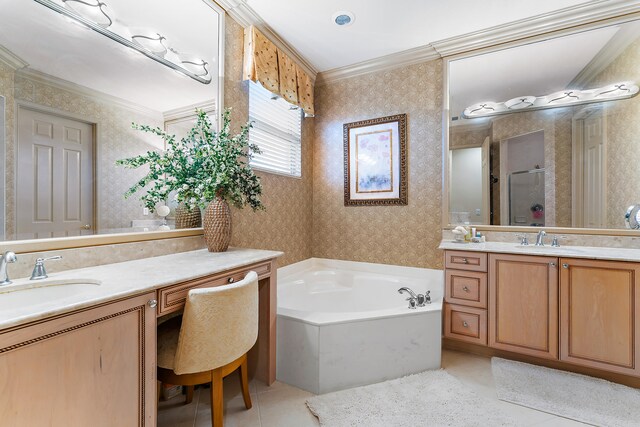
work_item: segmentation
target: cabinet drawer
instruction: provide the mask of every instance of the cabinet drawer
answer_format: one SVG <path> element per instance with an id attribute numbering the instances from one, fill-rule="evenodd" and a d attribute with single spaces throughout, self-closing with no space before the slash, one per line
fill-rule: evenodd
<path id="1" fill-rule="evenodd" d="M 445 267 L 455 269 L 482 272 L 487 272 L 487 254 L 479 252 L 451 251 L 445 251 Z"/>
<path id="2" fill-rule="evenodd" d="M 457 304 L 481 308 L 487 308 L 487 273 L 456 270 L 446 270 L 445 297 L 447 302 Z"/>
<path id="3" fill-rule="evenodd" d="M 445 304 L 444 337 L 473 343 L 483 345 L 487 344 L 487 310 L 449 304 Z"/>
<path id="4" fill-rule="evenodd" d="M 258 264 L 209 276 L 199 278 L 162 288 L 157 291 L 158 308 L 157 312 L 157 316 L 162 316 L 175 311 L 183 309 L 185 304 L 187 295 L 190 289 L 220 286 L 239 281 L 243 279 L 249 271 L 255 271 L 260 279 L 271 275 L 271 262 L 261 264 Z"/>

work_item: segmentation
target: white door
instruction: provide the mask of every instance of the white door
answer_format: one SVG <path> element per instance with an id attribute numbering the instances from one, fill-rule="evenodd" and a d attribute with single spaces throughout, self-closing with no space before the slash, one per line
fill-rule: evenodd
<path id="1" fill-rule="evenodd" d="M 583 215 L 584 227 L 591 228 L 604 228 L 606 221 L 606 175 L 605 171 L 606 159 L 606 140 L 604 132 L 604 117 L 601 110 L 583 120 L 583 196 Z"/>
<path id="2" fill-rule="evenodd" d="M 93 125 L 23 108 L 18 110 L 18 150 L 16 206 L 17 230 L 17 239 L 25 239 L 75 236 L 93 233 Z"/>

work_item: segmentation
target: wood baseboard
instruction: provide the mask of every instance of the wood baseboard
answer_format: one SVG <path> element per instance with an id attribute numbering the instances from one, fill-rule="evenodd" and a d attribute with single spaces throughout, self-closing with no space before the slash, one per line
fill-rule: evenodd
<path id="1" fill-rule="evenodd" d="M 442 338 L 442 349 L 457 351 L 487 357 L 498 357 L 532 364 L 576 373 L 604 379 L 613 382 L 640 389 L 640 378 L 596 369 L 579 366 L 560 361 L 544 359 L 497 349 L 465 342 L 444 338 Z"/>

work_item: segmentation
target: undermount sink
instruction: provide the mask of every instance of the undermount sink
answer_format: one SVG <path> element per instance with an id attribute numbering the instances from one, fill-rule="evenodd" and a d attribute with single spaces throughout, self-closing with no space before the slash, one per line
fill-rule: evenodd
<path id="1" fill-rule="evenodd" d="M 549 252 L 555 254 L 564 254 L 568 255 L 573 254 L 580 254 L 585 253 L 585 249 L 580 247 L 572 246 L 556 246 L 556 247 L 548 245 L 542 246 L 531 245 L 526 245 L 516 244 L 515 247 L 524 251 L 539 252 Z"/>
<path id="2" fill-rule="evenodd" d="M 5 285 L 0 287 L 0 295 L 20 291 L 39 289 L 43 288 L 64 286 L 66 290 L 71 290 L 70 286 L 75 289 L 85 286 L 97 286 L 101 285 L 101 281 L 92 279 L 47 279 L 38 281 L 32 280 Z"/>
<path id="3" fill-rule="evenodd" d="M 58 305 L 65 300 L 75 300 L 78 296 L 95 291 L 97 286 L 101 285 L 101 281 L 90 279 L 46 279 L 39 281 L 21 281 L 0 287 L 0 311 L 9 311 L 27 305 L 37 308 L 45 306 Z"/>

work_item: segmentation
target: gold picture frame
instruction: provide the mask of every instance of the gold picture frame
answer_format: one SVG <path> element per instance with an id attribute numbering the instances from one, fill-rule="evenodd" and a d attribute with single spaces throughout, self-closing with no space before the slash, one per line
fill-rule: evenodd
<path id="1" fill-rule="evenodd" d="M 344 206 L 375 206 L 408 205 L 406 126 L 407 114 L 389 116 L 343 124 L 344 159 Z"/>

